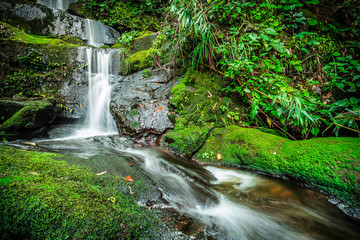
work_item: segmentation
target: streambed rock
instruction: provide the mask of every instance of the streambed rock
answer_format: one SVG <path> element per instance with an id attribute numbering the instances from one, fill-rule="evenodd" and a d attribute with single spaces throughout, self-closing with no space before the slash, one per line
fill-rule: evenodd
<path id="1" fill-rule="evenodd" d="M 110 105 L 110 110 L 116 121 L 117 126 L 121 133 L 127 135 L 137 137 L 142 136 L 146 136 L 150 134 L 161 134 L 174 126 L 168 116 L 168 101 L 173 83 L 170 79 L 167 72 L 152 72 L 147 70 L 146 73 L 140 72 L 124 77 L 113 87 L 113 93 Z M 146 76 L 150 73 L 149 77 Z"/>

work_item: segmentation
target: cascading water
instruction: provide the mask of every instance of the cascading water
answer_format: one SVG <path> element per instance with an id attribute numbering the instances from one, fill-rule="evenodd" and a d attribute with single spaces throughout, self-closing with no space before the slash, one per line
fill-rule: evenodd
<path id="1" fill-rule="evenodd" d="M 86 37 L 88 40 L 88 44 L 95 47 L 101 47 L 106 41 L 105 39 L 107 35 L 106 33 L 107 29 L 103 23 L 96 21 L 88 19 L 86 19 L 85 22 L 85 29 Z"/>
<path id="2" fill-rule="evenodd" d="M 47 7 L 61 10 L 65 11 L 69 8 L 69 4 L 77 2 L 79 0 L 37 0 L 37 4 L 38 3 L 42 5 L 47 6 Z"/>
<path id="3" fill-rule="evenodd" d="M 113 134 L 117 133 L 117 130 L 115 122 L 109 110 L 110 97 L 111 93 L 111 78 L 114 77 L 114 67 L 113 62 L 116 63 L 116 59 L 120 58 L 118 51 L 114 50 L 101 49 L 87 48 L 86 52 L 88 63 L 88 86 L 89 84 L 88 99 L 89 105 L 87 125 L 85 129 L 79 130 L 77 136 L 89 136 Z"/>
<path id="4" fill-rule="evenodd" d="M 108 49 L 86 48 L 86 55 L 88 66 L 88 84 L 89 88 L 88 95 L 88 118 L 86 128 L 78 131 L 77 136 L 81 137 L 86 136 L 105 135 L 118 133 L 115 122 L 109 110 L 111 91 L 111 79 L 114 78 L 119 71 L 120 61 L 119 51 L 115 49 Z M 104 24 L 93 20 L 85 19 L 86 33 L 89 45 L 97 47 L 104 45 L 106 34 L 106 28 Z"/>
<path id="5" fill-rule="evenodd" d="M 287 227 L 279 224 L 270 217 L 265 214 L 255 211 L 239 203 L 230 200 L 223 194 L 210 188 L 207 188 L 197 181 L 194 181 L 193 177 L 201 179 L 199 175 L 192 173 L 192 177 L 188 176 L 188 170 L 182 167 L 171 164 L 153 152 L 140 150 L 129 149 L 128 152 L 134 155 L 138 155 L 145 163 L 145 170 L 151 174 L 151 178 L 156 180 L 165 194 L 164 196 L 171 206 L 181 212 L 188 214 L 197 219 L 207 226 L 207 233 L 210 238 L 235 240 L 244 239 L 308 239 Z M 246 185 L 250 186 L 249 182 L 256 179 L 254 177 L 237 174 L 236 177 L 242 179 L 247 179 Z M 231 177 L 232 172 L 228 170 L 222 170 L 222 174 L 227 175 L 228 172 Z M 215 178 L 220 182 L 223 178 L 219 174 L 215 174 Z M 216 168 L 209 168 L 209 173 L 213 172 L 216 173 Z"/>

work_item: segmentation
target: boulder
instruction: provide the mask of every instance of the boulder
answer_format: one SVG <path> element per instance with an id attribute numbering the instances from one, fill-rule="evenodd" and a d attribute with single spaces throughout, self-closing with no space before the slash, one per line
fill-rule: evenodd
<path id="1" fill-rule="evenodd" d="M 9 100 L 1 100 L 0 103 L 6 106 L 24 106 L 14 114 L 14 115 L 7 119 L 4 123 L 0 125 L 0 136 L 6 137 L 11 139 L 16 138 L 32 138 L 43 134 L 46 128 L 45 127 L 53 121 L 55 117 L 55 99 L 50 98 L 46 98 L 42 100 L 36 100 L 30 99 L 25 101 Z M 16 110 L 16 107 L 12 108 Z"/>
<path id="2" fill-rule="evenodd" d="M 113 94 L 110 105 L 110 110 L 116 121 L 117 127 L 122 134 L 137 137 L 142 136 L 146 136 L 150 134 L 161 134 L 174 126 L 168 116 L 168 101 L 173 83 L 170 79 L 168 73 L 164 71 L 160 72 L 146 70 L 122 78 L 113 88 Z"/>

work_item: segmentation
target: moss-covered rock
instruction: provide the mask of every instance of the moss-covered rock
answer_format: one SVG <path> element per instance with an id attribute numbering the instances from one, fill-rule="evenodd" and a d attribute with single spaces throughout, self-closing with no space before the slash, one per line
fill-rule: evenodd
<path id="1" fill-rule="evenodd" d="M 152 60 L 150 56 L 149 55 L 147 50 L 142 50 L 144 51 L 137 52 L 131 55 L 130 60 L 130 68 L 131 72 L 137 72 L 146 68 L 151 67 L 152 63 Z"/>
<path id="2" fill-rule="evenodd" d="M 279 176 L 284 176 L 296 179 L 302 181 L 311 186 L 321 189 L 350 204 L 359 208 L 360 206 L 360 195 L 358 194 L 360 189 L 360 138 L 319 138 L 303 141 L 293 141 L 273 135 L 265 133 L 255 129 L 232 126 L 228 126 L 230 127 L 214 129 L 204 145 L 195 155 L 196 160 L 209 163 L 214 163 L 264 172 Z M 221 159 L 219 160 L 217 155 L 219 152 Z"/>
<path id="3" fill-rule="evenodd" d="M 0 125 L 0 134 L 8 138 L 22 137 L 29 138 L 35 137 L 37 135 L 43 133 L 41 129 L 54 120 L 55 116 L 55 99 L 46 98 L 42 100 L 32 100 L 21 103 L 17 103 L 19 105 L 23 104 L 24 106 L 12 116 L 6 120 L 3 124 Z M 17 104 L 9 99 L 9 101 L 3 100 L 2 103 L 6 105 L 12 105 Z M 36 130 L 41 130 L 40 133 Z"/>
<path id="4" fill-rule="evenodd" d="M 136 183 L 129 183 L 122 177 L 104 174 L 98 176 L 88 168 L 71 165 L 62 162 L 54 159 L 63 157 L 55 154 L 30 152 L 26 152 L 7 147 L 0 146 L 0 209 L 1 213 L 0 222 L 1 239 L 141 239 L 158 239 L 159 223 L 157 216 L 144 207 L 139 207 L 129 192 L 129 187 Z M 120 189 L 127 189 L 126 194 Z"/>
<path id="5" fill-rule="evenodd" d="M 172 97 L 170 101 L 174 113 L 178 114 L 178 118 L 175 118 L 176 124 L 174 130 L 170 131 L 164 136 L 164 140 L 170 144 L 169 146 L 172 150 L 183 154 L 187 157 L 192 156 L 204 143 L 212 128 L 222 127 L 226 124 L 236 123 L 241 119 L 235 120 L 234 117 L 236 112 L 236 116 L 240 115 L 241 109 L 232 103 L 219 94 L 222 88 L 221 78 L 216 76 L 211 76 L 210 73 L 205 73 L 189 69 L 185 75 L 172 90 Z M 231 111 L 234 115 L 230 115 Z"/>
<path id="6" fill-rule="evenodd" d="M 16 94 L 21 94 L 28 97 L 36 97 L 41 95 L 48 96 L 53 96 L 60 100 L 61 98 L 58 94 L 60 88 L 63 80 L 69 77 L 77 66 L 74 62 L 78 55 L 78 44 L 72 44 L 60 39 L 56 39 L 48 37 L 27 34 L 8 24 L 0 22 L 0 49 L 2 69 L 0 73 L 1 82 L 0 83 L 0 97 L 11 97 Z M 74 38 L 67 36 L 65 40 L 73 42 Z"/>
<path id="7" fill-rule="evenodd" d="M 140 33 L 142 34 L 138 37 L 134 38 L 131 49 L 132 52 L 137 52 L 141 51 L 148 50 L 152 47 L 155 40 L 157 36 L 157 34 L 153 32 L 149 31 L 145 31 Z"/>

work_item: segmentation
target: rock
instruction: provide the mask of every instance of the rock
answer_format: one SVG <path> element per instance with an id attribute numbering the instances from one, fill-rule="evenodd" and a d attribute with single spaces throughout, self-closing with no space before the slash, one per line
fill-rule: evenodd
<path id="1" fill-rule="evenodd" d="M 141 135 L 146 136 L 149 134 L 163 134 L 167 129 L 171 129 L 174 125 L 168 117 L 168 99 L 173 84 L 166 72 L 161 73 L 151 73 L 150 77 L 145 77 L 149 72 L 144 76 L 143 72 L 139 72 L 122 78 L 113 88 L 113 94 L 110 105 L 110 110 L 116 121 L 117 126 L 121 133 L 131 136 L 138 137 Z"/>
<path id="2" fill-rule="evenodd" d="M 13 100 L 2 100 L 1 103 L 7 105 L 12 106 L 16 106 L 25 105 L 12 116 L 5 121 L 0 127 L 0 135 L 10 138 L 32 138 L 42 134 L 45 129 L 44 128 L 54 120 L 55 116 L 55 99 L 47 98 L 41 100 L 34 100 L 30 99 L 26 101 L 22 102 L 17 102 Z"/>
<path id="3" fill-rule="evenodd" d="M 82 40 L 88 40 L 88 32 L 86 24 L 91 21 L 87 21 L 83 18 L 71 15 L 63 11 L 46 7 L 45 6 L 33 3 L 14 3 L 0 2 L 0 16 L 2 20 L 20 29 L 22 29 L 27 33 L 41 35 L 49 35 L 58 37 L 63 36 L 70 36 L 78 38 Z M 102 28 L 100 37 L 102 43 L 111 45 L 115 44 L 119 36 L 120 36 L 118 32 L 112 28 L 102 23 L 97 23 Z"/>
<path id="4" fill-rule="evenodd" d="M 154 42 L 156 39 L 158 35 L 159 34 L 149 31 L 144 31 L 146 32 L 142 32 L 142 35 L 134 39 L 132 45 L 131 51 L 132 53 L 148 50 L 152 47 Z"/>
<path id="5" fill-rule="evenodd" d="M 25 106 L 24 102 L 7 100 L 0 100 L 0 121 L 1 125 L 3 123 L 17 112 Z"/>

